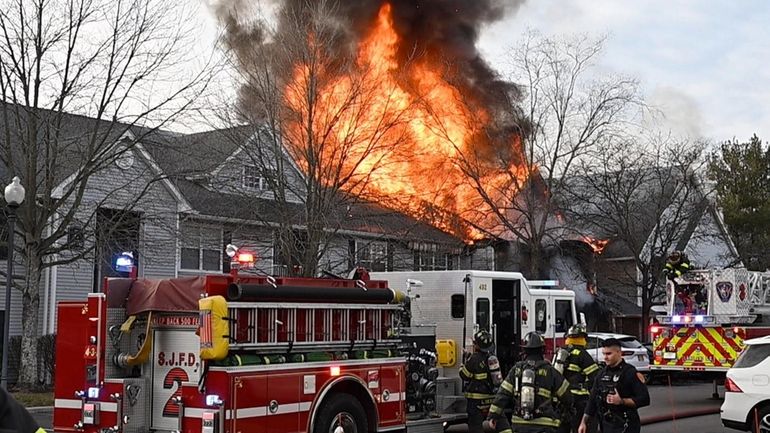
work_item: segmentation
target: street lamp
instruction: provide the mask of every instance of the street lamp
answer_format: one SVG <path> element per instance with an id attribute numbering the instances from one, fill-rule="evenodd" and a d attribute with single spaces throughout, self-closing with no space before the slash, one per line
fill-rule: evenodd
<path id="1" fill-rule="evenodd" d="M 2 368 L 0 375 L 0 386 L 7 390 L 8 370 L 8 350 L 10 343 L 10 338 L 9 333 L 10 329 L 10 308 L 13 267 L 14 245 L 14 238 L 16 214 L 16 210 L 22 203 L 25 197 L 25 188 L 20 184 L 20 180 L 17 176 L 13 178 L 11 183 L 5 187 L 4 196 L 7 205 L 8 237 L 7 270 L 7 278 L 5 296 L 5 303 L 3 331 Z"/>

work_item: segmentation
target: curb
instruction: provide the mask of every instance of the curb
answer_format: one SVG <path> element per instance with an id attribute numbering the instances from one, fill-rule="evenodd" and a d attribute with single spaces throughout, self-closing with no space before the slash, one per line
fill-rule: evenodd
<path id="1" fill-rule="evenodd" d="M 36 407 L 27 407 L 25 408 L 28 412 L 33 413 L 35 413 L 47 411 L 53 411 L 53 406 L 38 406 Z"/>
<path id="2" fill-rule="evenodd" d="M 645 425 L 663 422 L 673 421 L 677 419 L 681 419 L 702 416 L 716 414 L 720 414 L 720 407 L 716 407 L 712 408 L 703 408 L 675 414 L 671 413 L 657 415 L 641 418 L 641 425 Z"/>

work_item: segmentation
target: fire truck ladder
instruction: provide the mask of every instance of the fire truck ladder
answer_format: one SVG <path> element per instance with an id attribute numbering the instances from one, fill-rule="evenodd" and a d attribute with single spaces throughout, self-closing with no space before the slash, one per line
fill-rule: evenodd
<path id="1" fill-rule="evenodd" d="M 228 307 L 232 323 L 230 329 L 230 349 L 243 350 L 255 350 L 259 353 L 298 353 L 316 351 L 342 351 L 388 349 L 395 349 L 401 341 L 396 333 L 401 306 L 396 304 L 329 304 L 307 303 L 229 302 Z"/>

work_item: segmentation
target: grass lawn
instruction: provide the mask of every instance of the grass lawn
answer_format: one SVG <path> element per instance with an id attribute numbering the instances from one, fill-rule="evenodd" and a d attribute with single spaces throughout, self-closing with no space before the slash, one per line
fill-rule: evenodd
<path id="1" fill-rule="evenodd" d="M 27 407 L 48 406 L 53 406 L 54 399 L 53 396 L 53 392 L 12 392 L 12 394 L 16 400 L 20 402 L 23 406 Z"/>

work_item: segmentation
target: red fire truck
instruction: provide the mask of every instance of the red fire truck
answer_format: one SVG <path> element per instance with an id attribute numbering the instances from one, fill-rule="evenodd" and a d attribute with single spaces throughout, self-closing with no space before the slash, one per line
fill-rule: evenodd
<path id="1" fill-rule="evenodd" d="M 690 271 L 675 281 L 667 280 L 665 314 L 657 317 L 658 322 L 650 326 L 653 343 L 653 357 L 651 369 L 659 371 L 707 371 L 723 373 L 732 366 L 743 347 L 743 340 L 770 334 L 770 321 L 761 314 L 768 301 L 768 275 L 740 269 L 711 269 Z"/>
<path id="2" fill-rule="evenodd" d="M 377 431 L 443 432 L 445 425 L 462 422 L 465 417 L 458 377 L 439 377 L 443 365 L 457 367 L 457 362 L 440 364 L 437 358 L 455 357 L 451 350 L 437 350 L 435 326 L 410 325 L 415 298 L 391 289 L 385 280 L 371 280 L 363 273 L 354 279 L 281 278 L 234 271 L 229 274 L 170 279 L 120 278 L 105 280 L 102 292 L 88 295 L 88 299 L 58 304 L 57 369 L 55 388 L 54 431 L 59 432 L 114 433 L 167 432 L 191 433 L 282 432 L 333 433 Z M 502 288 L 491 314 L 492 323 L 518 323 L 521 307 L 537 302 L 520 274 L 475 275 L 476 282 L 496 293 Z M 542 311 L 541 323 L 551 331 L 556 320 L 551 309 Z M 560 291 L 570 302 L 564 313 L 574 323 L 573 292 Z M 440 301 L 455 310 L 451 296 Z M 478 308 L 468 314 L 488 315 Z M 521 333 L 521 323 L 510 330 Z"/>

